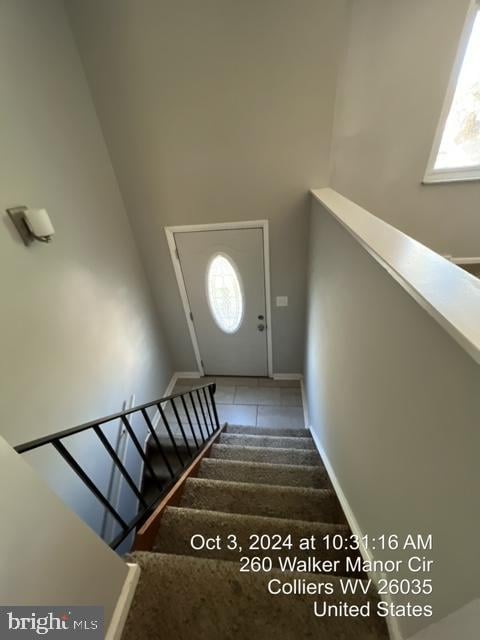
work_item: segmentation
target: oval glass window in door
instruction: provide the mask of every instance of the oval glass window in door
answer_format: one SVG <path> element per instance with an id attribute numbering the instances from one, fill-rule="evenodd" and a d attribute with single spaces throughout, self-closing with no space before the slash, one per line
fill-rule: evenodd
<path id="1" fill-rule="evenodd" d="M 217 254 L 212 257 L 209 263 L 207 270 L 207 297 L 211 313 L 216 324 L 224 333 L 235 333 L 240 327 L 242 322 L 244 309 L 244 302 L 241 281 L 237 268 L 228 256 L 224 254 Z"/>

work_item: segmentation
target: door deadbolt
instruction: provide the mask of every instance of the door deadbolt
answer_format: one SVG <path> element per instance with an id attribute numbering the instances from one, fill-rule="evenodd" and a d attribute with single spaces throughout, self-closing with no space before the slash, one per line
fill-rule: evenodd
<path id="1" fill-rule="evenodd" d="M 263 330 L 264 332 L 265 326 L 265 325 L 261 323 L 257 325 L 258 330 L 262 332 Z"/>

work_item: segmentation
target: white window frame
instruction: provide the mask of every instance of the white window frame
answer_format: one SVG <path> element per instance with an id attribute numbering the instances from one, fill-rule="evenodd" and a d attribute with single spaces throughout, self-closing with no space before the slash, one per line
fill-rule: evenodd
<path id="1" fill-rule="evenodd" d="M 245 297 L 242 276 L 233 258 L 225 253 L 216 251 L 211 257 L 208 263 L 205 275 L 205 291 L 209 309 L 213 319 L 218 328 L 225 334 L 230 335 L 237 333 L 242 326 L 245 314 Z M 232 330 L 227 330 L 225 327 L 221 326 L 217 311 L 214 306 L 211 298 L 210 281 L 209 282 L 210 269 L 213 262 L 219 256 L 224 258 L 232 268 L 237 280 L 242 305 L 240 317 L 237 322 L 236 327 Z"/>
<path id="2" fill-rule="evenodd" d="M 435 169 L 435 165 L 447 120 L 454 98 L 458 80 L 462 67 L 469 42 L 477 15 L 480 11 L 480 0 L 471 0 L 461 38 L 459 47 L 450 79 L 445 100 L 436 132 L 423 183 L 428 184 L 451 182 L 459 182 L 475 180 L 480 180 L 480 165 L 465 167 L 442 169 Z"/>

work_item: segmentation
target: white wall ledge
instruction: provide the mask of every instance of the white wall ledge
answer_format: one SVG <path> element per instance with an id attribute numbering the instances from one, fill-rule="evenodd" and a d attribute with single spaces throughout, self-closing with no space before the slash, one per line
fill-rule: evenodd
<path id="1" fill-rule="evenodd" d="M 329 187 L 311 191 L 314 198 L 320 202 L 333 216 L 364 248 L 462 347 L 480 365 L 480 280 L 476 278 L 441 256 L 346 198 Z"/>

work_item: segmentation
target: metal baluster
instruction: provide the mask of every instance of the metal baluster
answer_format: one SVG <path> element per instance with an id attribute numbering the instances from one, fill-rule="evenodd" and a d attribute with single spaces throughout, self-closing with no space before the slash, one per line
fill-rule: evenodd
<path id="1" fill-rule="evenodd" d="M 60 440 L 53 440 L 51 444 L 95 496 L 117 521 L 124 530 L 128 530 L 128 525 L 113 507 L 86 473 L 73 457 Z"/>
<path id="2" fill-rule="evenodd" d="M 206 420 L 202 402 L 200 394 L 198 389 L 195 390 L 199 402 L 200 408 L 203 418 L 205 424 L 206 432 L 210 437 L 211 433 L 208 427 L 207 421 Z"/>
<path id="3" fill-rule="evenodd" d="M 182 425 L 173 397 L 170 401 L 177 421 L 181 431 L 187 450 L 190 457 L 192 456 L 192 453 Z"/>
<path id="4" fill-rule="evenodd" d="M 202 390 L 203 392 L 203 396 L 204 396 L 208 414 L 210 423 L 212 428 L 212 434 L 215 430 L 215 427 L 213 422 L 208 401 L 205 386 Z"/>
<path id="5" fill-rule="evenodd" d="M 217 411 L 215 398 L 214 395 L 216 391 L 216 384 L 213 384 L 208 387 L 212 405 L 212 408 L 214 415 L 217 430 L 218 429 L 220 428 L 220 424 Z"/>
<path id="6" fill-rule="evenodd" d="M 169 424 L 162 407 L 160 403 L 157 403 L 157 407 L 158 409 L 164 425 L 167 431 L 174 449 L 177 456 L 182 467 L 185 467 L 183 460 L 181 456 L 174 437 L 171 431 Z"/>
<path id="7" fill-rule="evenodd" d="M 128 419 L 126 416 L 122 416 L 121 418 L 124 425 L 131 438 L 133 443 L 139 454 L 143 460 L 146 468 L 147 468 L 153 479 L 161 491 L 163 490 L 163 486 L 156 474 L 153 468 L 143 450 L 143 448 L 138 440 Z"/>
<path id="8" fill-rule="evenodd" d="M 197 451 L 199 447 L 195 432 L 194 431 L 192 423 L 187 407 L 184 397 L 184 395 L 183 395 L 181 396 L 180 396 L 182 404 L 184 408 L 190 428 L 195 444 Z"/>
<path id="9" fill-rule="evenodd" d="M 148 428 L 157 446 L 159 452 L 168 470 L 172 479 L 174 477 L 174 473 L 158 437 L 158 436 L 148 415 L 146 409 L 141 409 L 141 412 Z"/>
<path id="10" fill-rule="evenodd" d="M 191 391 L 188 392 L 191 401 L 194 412 L 198 426 L 199 428 L 203 443 L 205 443 L 205 439 L 202 427 L 200 423 L 199 417 L 197 411 L 193 396 Z"/>
<path id="11" fill-rule="evenodd" d="M 92 428 L 100 440 L 129 485 L 133 492 L 139 500 L 143 507 L 147 508 L 148 504 L 143 497 L 133 479 L 122 462 L 106 437 L 98 425 Z"/>

